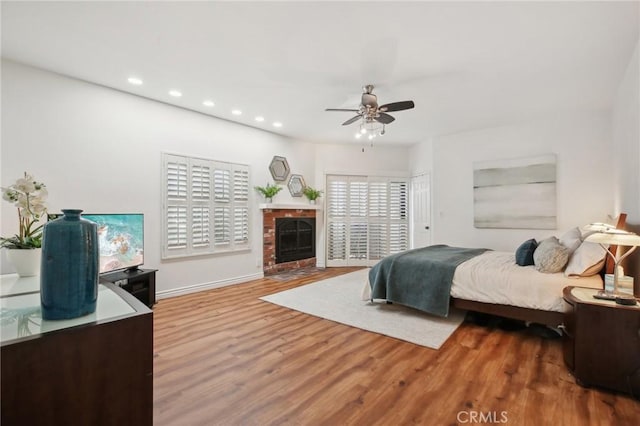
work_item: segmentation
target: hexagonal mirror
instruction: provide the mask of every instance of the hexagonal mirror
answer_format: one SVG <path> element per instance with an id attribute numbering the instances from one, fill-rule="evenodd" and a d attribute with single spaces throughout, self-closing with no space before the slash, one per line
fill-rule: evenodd
<path id="1" fill-rule="evenodd" d="M 300 197 L 303 195 L 303 191 L 306 185 L 302 175 L 292 174 L 289 180 L 288 184 L 288 188 L 292 197 Z"/>
<path id="2" fill-rule="evenodd" d="M 270 164 L 269 169 L 274 180 L 277 181 L 285 181 L 289 173 L 290 169 L 287 161 L 285 157 L 278 156 L 274 156 Z"/>

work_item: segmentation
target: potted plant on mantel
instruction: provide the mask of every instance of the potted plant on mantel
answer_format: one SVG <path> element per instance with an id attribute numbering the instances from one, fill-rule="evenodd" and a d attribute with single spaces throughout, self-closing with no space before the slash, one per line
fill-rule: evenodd
<path id="1" fill-rule="evenodd" d="M 316 204 L 316 200 L 320 197 L 323 191 L 315 189 L 309 186 L 307 186 L 303 189 L 303 193 L 307 199 L 308 199 L 311 204 Z"/>
<path id="2" fill-rule="evenodd" d="M 279 193 L 282 189 L 282 187 L 276 184 L 272 184 L 266 183 L 268 184 L 264 187 L 258 186 L 254 187 L 256 191 L 260 192 L 264 197 L 267 203 L 271 203 L 274 196 Z"/>
<path id="3" fill-rule="evenodd" d="M 18 179 L 16 183 L 6 188 L 2 188 L 3 199 L 13 204 L 18 209 L 19 233 L 11 237 L 0 237 L 0 247 L 7 249 L 7 259 L 13 265 L 20 276 L 31 276 L 38 275 L 40 268 L 43 224 L 37 224 L 46 213 L 46 207 L 45 203 L 48 193 L 45 184 L 36 181 L 32 176 L 25 172 L 23 178 Z"/>

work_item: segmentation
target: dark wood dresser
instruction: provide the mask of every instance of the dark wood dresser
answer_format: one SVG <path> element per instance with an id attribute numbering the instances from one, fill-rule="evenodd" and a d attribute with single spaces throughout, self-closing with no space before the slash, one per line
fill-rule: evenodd
<path id="1" fill-rule="evenodd" d="M 69 320 L 49 321 L 40 319 L 40 301 L 38 277 L 16 278 L 2 276 L 2 293 L 1 382 L 1 396 L 0 423 L 4 425 L 152 425 L 153 409 L 153 322 L 152 311 L 129 293 L 111 284 L 99 284 L 96 313 Z"/>

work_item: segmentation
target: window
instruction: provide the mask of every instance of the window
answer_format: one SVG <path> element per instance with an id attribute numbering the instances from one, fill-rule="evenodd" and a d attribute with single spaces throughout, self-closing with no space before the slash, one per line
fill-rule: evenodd
<path id="1" fill-rule="evenodd" d="M 327 266 L 370 266 L 385 256 L 403 251 L 408 249 L 408 181 L 404 178 L 328 175 L 326 188 L 327 216 Z"/>
<path id="2" fill-rule="evenodd" d="M 163 258 L 168 258 L 249 249 L 249 166 L 169 154 L 163 154 L 163 188 L 164 194 L 163 217 Z"/>

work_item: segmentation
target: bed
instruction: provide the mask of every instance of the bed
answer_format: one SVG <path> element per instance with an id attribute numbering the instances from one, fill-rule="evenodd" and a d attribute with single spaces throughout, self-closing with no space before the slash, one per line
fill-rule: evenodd
<path id="1" fill-rule="evenodd" d="M 488 250 L 480 250 L 480 252 L 472 251 L 462 257 L 453 269 L 446 297 L 447 308 L 451 306 L 462 309 L 489 314 L 556 327 L 562 323 L 566 306 L 562 296 L 562 289 L 567 286 L 576 286 L 603 289 L 603 273 L 612 273 L 613 265 L 608 255 L 602 272 L 594 275 L 579 277 L 566 276 L 564 272 L 548 273 L 538 272 L 534 266 L 520 266 L 516 264 L 514 253 Z M 363 288 L 362 300 L 381 299 L 409 306 L 441 316 L 446 316 L 446 312 L 431 310 L 431 306 L 420 301 L 413 303 L 417 299 L 424 299 L 432 296 L 425 296 L 414 278 L 426 275 L 420 263 L 413 265 L 402 265 L 402 270 L 416 268 L 418 272 L 412 270 L 413 276 L 408 279 L 408 284 L 401 284 L 402 289 L 408 296 L 400 294 L 393 287 L 395 283 L 388 270 L 382 270 L 380 265 L 375 265 L 370 274 L 370 279 Z M 409 256 L 430 256 L 430 247 L 413 251 L 415 255 L 408 252 Z M 627 215 L 621 214 L 616 227 L 622 230 Z M 436 250 L 453 250 L 458 257 L 458 249 L 445 246 L 432 246 Z M 398 262 L 398 257 L 387 265 Z M 379 279 L 383 274 L 385 279 Z"/>

